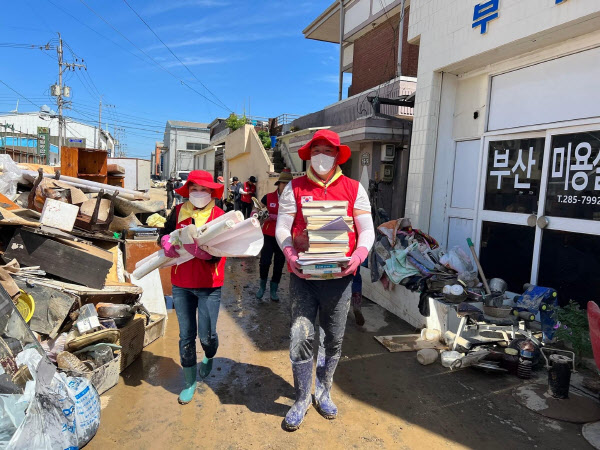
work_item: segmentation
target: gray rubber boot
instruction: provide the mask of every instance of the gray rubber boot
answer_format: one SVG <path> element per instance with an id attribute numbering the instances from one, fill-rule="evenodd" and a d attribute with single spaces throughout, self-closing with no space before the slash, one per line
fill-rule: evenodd
<path id="1" fill-rule="evenodd" d="M 317 360 L 314 401 L 315 407 L 322 416 L 329 420 L 335 419 L 338 413 L 338 409 L 331 399 L 330 393 L 333 382 L 333 376 L 339 361 L 339 357 L 326 357 L 324 349 L 319 348 Z"/>
<path id="2" fill-rule="evenodd" d="M 285 429 L 289 431 L 294 431 L 298 429 L 303 421 L 306 414 L 311 405 L 312 374 L 313 360 L 297 362 L 292 362 L 292 367 L 296 397 L 295 402 L 286 415 L 284 422 Z"/>

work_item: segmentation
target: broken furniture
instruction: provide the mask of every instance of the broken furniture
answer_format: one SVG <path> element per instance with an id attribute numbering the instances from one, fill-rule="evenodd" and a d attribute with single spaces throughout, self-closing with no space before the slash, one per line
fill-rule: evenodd
<path id="1" fill-rule="evenodd" d="M 63 238 L 53 237 L 39 233 L 35 229 L 25 227 L 16 230 L 8 245 L 5 254 L 7 258 L 16 258 L 22 266 L 38 266 L 46 272 L 61 278 L 90 287 L 100 289 L 104 286 L 106 278 L 113 264 L 113 257 L 111 253 L 98 247 Z"/>
<path id="2" fill-rule="evenodd" d="M 61 173 L 66 176 L 76 178 L 93 181 L 100 183 L 106 184 L 108 179 L 107 166 L 107 162 L 108 154 L 106 150 L 68 147 L 61 147 Z"/>
<path id="3" fill-rule="evenodd" d="M 125 240 L 125 268 L 127 272 L 132 273 L 135 269 L 136 264 L 140 261 L 158 251 L 160 247 L 156 241 L 138 240 L 129 240 Z M 172 295 L 171 272 L 171 267 L 167 267 L 159 269 L 161 283 L 164 295 Z"/>
<path id="4" fill-rule="evenodd" d="M 125 186 L 125 168 L 117 164 L 113 163 L 109 163 L 107 167 L 108 179 L 107 183 L 114 186 L 118 186 L 124 188 Z"/>
<path id="5" fill-rule="evenodd" d="M 92 232 L 108 230 L 111 223 L 114 217 L 114 200 L 119 193 L 116 191 L 111 195 L 104 193 L 104 190 L 100 190 L 96 199 L 89 200 L 81 205 L 75 224 L 79 228 Z"/>

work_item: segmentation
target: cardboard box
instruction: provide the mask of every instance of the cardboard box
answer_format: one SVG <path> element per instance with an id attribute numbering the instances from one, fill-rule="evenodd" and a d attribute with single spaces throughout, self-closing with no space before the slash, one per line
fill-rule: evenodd
<path id="1" fill-rule="evenodd" d="M 151 343 L 161 337 L 164 336 L 166 328 L 166 316 L 159 314 L 151 314 L 150 322 L 145 328 L 144 347 L 148 346 Z"/>
<path id="2" fill-rule="evenodd" d="M 117 354 L 113 360 L 98 368 L 91 372 L 80 374 L 79 372 L 76 376 L 90 380 L 100 396 L 118 383 L 121 370 L 120 371 L 121 361 L 121 355 Z"/>
<path id="3" fill-rule="evenodd" d="M 140 317 L 135 317 L 124 327 L 120 329 L 120 345 L 122 346 L 121 353 L 121 372 L 127 368 L 141 353 L 144 347 L 145 325 L 145 319 Z"/>

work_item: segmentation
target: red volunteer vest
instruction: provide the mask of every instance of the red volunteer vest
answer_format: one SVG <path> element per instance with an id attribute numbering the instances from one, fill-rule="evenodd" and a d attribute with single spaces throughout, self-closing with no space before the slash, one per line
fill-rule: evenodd
<path id="1" fill-rule="evenodd" d="M 295 249 L 300 253 L 308 249 L 308 234 L 306 230 L 306 222 L 302 213 L 302 203 L 313 201 L 331 200 L 344 201 L 348 201 L 348 206 L 347 215 L 352 218 L 354 206 L 358 192 L 359 182 L 342 175 L 335 181 L 325 188 L 313 182 L 306 175 L 295 179 L 291 182 L 297 207 L 297 212 L 292 227 L 292 237 Z M 356 246 L 357 238 L 356 227 L 353 225 L 353 231 L 349 233 L 349 249 L 347 256 L 352 254 Z"/>
<path id="2" fill-rule="evenodd" d="M 266 195 L 267 204 L 266 205 L 269 214 L 278 214 L 279 204 L 279 196 L 277 190 Z M 264 235 L 275 237 L 276 220 L 267 219 L 264 223 L 262 229 Z"/>
<path id="3" fill-rule="evenodd" d="M 224 286 L 224 271 L 226 258 L 222 258 L 216 263 L 195 258 L 180 265 L 173 266 L 171 270 L 171 280 L 173 285 L 184 288 L 212 288 Z M 207 221 L 207 223 L 224 214 L 224 212 L 221 208 L 214 206 Z M 179 229 L 192 224 L 193 218 L 189 218 L 177 223 L 176 229 Z M 176 216 L 178 218 L 182 204 L 176 206 Z"/>
<path id="4" fill-rule="evenodd" d="M 249 194 L 242 194 L 241 197 L 241 201 L 245 202 L 246 203 L 251 203 L 252 201 L 252 196 L 256 191 L 256 185 L 250 185 L 250 183 L 245 181 L 243 190 Z"/>

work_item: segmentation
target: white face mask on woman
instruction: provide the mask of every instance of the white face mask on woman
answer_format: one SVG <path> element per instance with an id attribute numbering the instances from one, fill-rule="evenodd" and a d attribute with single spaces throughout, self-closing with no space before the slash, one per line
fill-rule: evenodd
<path id="1" fill-rule="evenodd" d="M 311 157 L 311 166 L 316 173 L 323 176 L 327 174 L 331 171 L 334 166 L 336 158 L 334 157 L 323 154 L 318 154 Z"/>
<path id="2" fill-rule="evenodd" d="M 194 192 L 190 192 L 189 197 L 190 202 L 197 208 L 203 208 L 210 202 L 212 197 L 210 193 L 202 191 L 198 191 Z"/>

